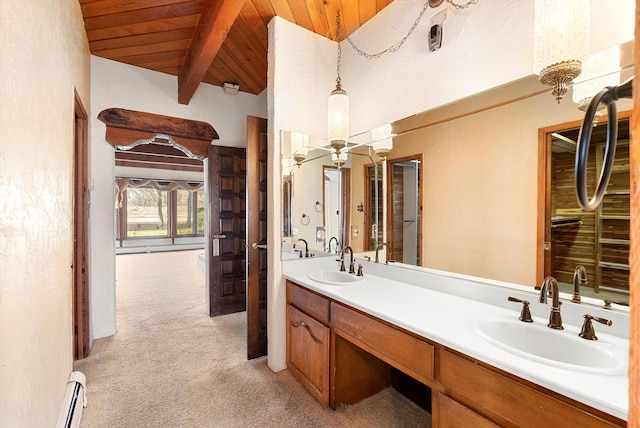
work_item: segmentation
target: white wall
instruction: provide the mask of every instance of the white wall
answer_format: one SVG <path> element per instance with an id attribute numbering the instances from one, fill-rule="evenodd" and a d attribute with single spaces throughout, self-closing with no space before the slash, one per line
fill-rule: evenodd
<path id="1" fill-rule="evenodd" d="M 255 95 L 239 92 L 236 96 L 224 94 L 221 88 L 201 83 L 188 105 L 177 104 L 177 78 L 167 74 L 151 71 L 94 56 L 91 60 L 92 97 L 91 102 L 93 114 L 91 119 L 92 137 L 92 180 L 94 185 L 91 210 L 92 224 L 92 319 L 94 337 L 98 338 L 116 334 L 115 301 L 115 281 L 114 184 L 115 170 L 114 149 L 105 140 L 106 126 L 96 118 L 102 110 L 114 107 L 207 122 L 215 128 L 221 138 L 212 144 L 235 147 L 246 147 L 246 131 L 247 115 L 266 117 L 266 94 Z"/>
<path id="2" fill-rule="evenodd" d="M 449 7 L 446 1 L 437 10 L 429 9 L 413 34 L 399 51 L 371 60 L 361 57 L 344 42 L 342 51 L 342 83 L 351 100 L 351 135 L 467 97 L 506 83 L 525 78 L 532 74 L 533 56 L 533 1 L 492 0 L 479 2 L 460 12 Z M 322 137 L 326 135 L 326 99 L 335 84 L 336 44 L 278 18 L 270 22 L 269 77 L 269 138 L 275 144 L 270 163 L 273 178 L 279 176 L 279 130 L 299 131 Z M 370 53 L 381 51 L 399 41 L 413 24 L 424 3 L 419 0 L 396 0 L 351 36 L 357 46 Z M 277 221 L 269 238 L 273 250 L 270 255 L 270 266 L 274 266 L 269 276 L 269 366 L 275 370 L 285 367 L 285 297 L 279 260 L 280 228 Z M 591 46 L 597 50 L 632 39 L 634 20 L 634 0 L 606 2 L 592 2 Z M 520 244 L 528 247 L 522 251 L 531 261 L 524 261 L 526 279 L 532 272 L 535 250 L 535 212 L 535 196 L 527 190 L 518 206 L 528 214 L 523 217 L 503 216 L 499 219 L 508 223 L 510 230 L 516 230 Z M 537 155 L 528 148 L 524 155 L 513 148 L 508 155 L 528 160 L 510 192 L 518 191 L 517 184 L 528 185 L 537 181 Z M 447 7 L 448 16 L 443 25 L 443 47 L 435 52 L 429 51 L 427 40 L 432 17 Z M 483 246 L 482 228 L 471 228 L 466 240 L 475 241 L 481 252 L 468 255 L 466 263 L 479 267 L 495 246 Z M 271 193 L 269 214 L 277 218 L 281 216 L 279 188 L 274 185 Z M 452 172 L 449 164 L 441 164 L 439 172 L 450 177 Z M 480 206 L 479 218 L 491 218 L 491 210 L 485 210 Z M 436 186 L 442 176 L 436 176 L 430 186 Z M 610 31 L 613 17 L 616 23 L 614 31 Z M 525 277 L 509 276 L 507 280 Z M 430 239 L 425 233 L 423 240 Z"/>
<path id="3" fill-rule="evenodd" d="M 3 0 L 0 4 L 0 125 L 3 134 L 0 149 L 0 233 L 4 239 L 0 251 L 0 427 L 51 427 L 55 425 L 73 363 L 72 340 L 72 279 L 74 163 L 74 86 L 90 114 L 89 53 L 79 2 L 75 0 Z"/>

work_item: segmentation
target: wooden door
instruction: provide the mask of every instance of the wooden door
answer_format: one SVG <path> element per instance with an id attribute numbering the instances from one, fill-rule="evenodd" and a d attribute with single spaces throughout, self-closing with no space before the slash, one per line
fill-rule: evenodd
<path id="1" fill-rule="evenodd" d="M 247 220 L 248 240 L 249 246 L 248 250 L 247 309 L 247 351 L 249 359 L 256 358 L 267 354 L 267 230 L 268 226 L 267 209 L 267 189 L 268 185 L 267 162 L 267 123 L 266 119 L 248 116 L 247 166 L 248 212 Z"/>
<path id="2" fill-rule="evenodd" d="M 90 343 L 89 310 L 89 203 L 88 176 L 88 126 L 87 114 L 76 91 L 75 96 L 74 129 L 75 150 L 74 159 L 74 246 L 72 295 L 73 329 L 73 352 L 75 360 L 86 358 L 89 354 Z"/>
<path id="3" fill-rule="evenodd" d="M 209 315 L 214 316 L 228 314 L 246 310 L 246 282 L 245 278 L 246 252 L 245 232 L 246 228 L 246 199 L 245 195 L 246 173 L 246 149 L 215 146 L 209 146 L 208 154 L 209 223 L 209 235 L 211 250 L 209 254 Z"/>

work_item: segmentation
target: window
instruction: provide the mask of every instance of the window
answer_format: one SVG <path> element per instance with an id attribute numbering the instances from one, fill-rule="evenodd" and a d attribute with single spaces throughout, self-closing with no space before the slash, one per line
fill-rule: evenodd
<path id="1" fill-rule="evenodd" d="M 126 237 L 156 237 L 160 236 L 165 237 L 169 235 L 168 230 L 168 216 L 167 212 L 168 204 L 168 192 L 154 189 L 150 186 L 135 188 L 130 188 L 126 190 L 126 218 L 127 232 Z"/>
<path id="2" fill-rule="evenodd" d="M 125 239 L 148 238 L 168 238 L 198 236 L 203 236 L 205 229 L 205 208 L 203 183 L 163 181 L 157 181 L 148 179 L 116 178 L 118 208 L 116 213 L 117 223 L 117 239 L 121 241 Z"/>

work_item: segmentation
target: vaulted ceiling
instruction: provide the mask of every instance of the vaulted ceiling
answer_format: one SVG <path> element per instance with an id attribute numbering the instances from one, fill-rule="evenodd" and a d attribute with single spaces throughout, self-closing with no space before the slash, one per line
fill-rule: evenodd
<path id="1" fill-rule="evenodd" d="M 257 94 L 267 87 L 267 59 L 268 37 L 267 24 L 276 15 L 325 37 L 335 40 L 336 14 L 339 10 L 343 29 L 341 38 L 352 33 L 394 0 L 79 0 L 92 55 L 148 69 L 170 74 L 178 77 L 178 102 L 187 105 L 201 81 L 221 87 L 225 82 L 239 84 L 240 91 Z"/>

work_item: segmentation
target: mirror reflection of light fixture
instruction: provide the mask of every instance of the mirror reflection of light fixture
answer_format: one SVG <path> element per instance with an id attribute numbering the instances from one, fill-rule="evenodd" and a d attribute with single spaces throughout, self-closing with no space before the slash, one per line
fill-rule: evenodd
<path id="1" fill-rule="evenodd" d="M 340 72 L 341 70 L 341 57 L 340 30 L 340 14 L 338 10 L 336 18 L 336 40 L 338 44 L 337 51 L 337 69 L 336 88 L 332 91 L 328 101 L 328 139 L 332 148 L 339 154 L 344 147 L 349 136 L 349 99 L 345 90 L 342 89 Z"/>
<path id="2" fill-rule="evenodd" d="M 334 152 L 331 154 L 332 160 L 337 167 L 339 168 L 344 165 L 347 160 L 348 155 L 348 151 L 341 151 L 340 153 Z"/>
<path id="3" fill-rule="evenodd" d="M 376 154 L 378 156 L 383 160 L 385 160 L 387 155 L 393 147 L 393 141 L 391 135 L 392 128 L 391 124 L 387 124 L 380 127 L 372 129 L 372 141 L 371 146 Z"/>
<path id="4" fill-rule="evenodd" d="M 291 145 L 292 155 L 294 160 L 299 169 L 301 162 L 305 160 L 308 153 L 309 135 L 304 133 L 296 132 L 291 132 Z"/>
<path id="5" fill-rule="evenodd" d="M 534 73 L 538 75 L 541 83 L 552 87 L 551 94 L 555 96 L 558 104 L 566 92 L 570 83 L 582 72 L 582 61 L 587 58 L 589 50 L 590 6 L 589 1 L 581 0 L 535 0 L 534 17 Z"/>
<path id="6" fill-rule="evenodd" d="M 573 86 L 573 99 L 574 103 L 578 104 L 578 109 L 582 111 L 586 111 L 590 103 L 592 97 L 605 87 L 610 86 L 617 86 L 620 82 L 620 49 L 618 45 L 600 52 L 592 53 L 584 63 L 582 76 L 585 78 L 580 82 L 575 82 Z M 604 113 L 605 106 L 600 103 L 594 116 L 594 127 Z"/>

